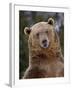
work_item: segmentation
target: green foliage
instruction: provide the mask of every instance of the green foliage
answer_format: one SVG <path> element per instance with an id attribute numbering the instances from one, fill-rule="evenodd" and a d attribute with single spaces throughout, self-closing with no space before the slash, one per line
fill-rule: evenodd
<path id="1" fill-rule="evenodd" d="M 19 78 L 23 77 L 22 76 L 23 70 L 24 72 L 28 65 L 28 49 L 27 38 L 24 34 L 24 29 L 28 24 L 27 20 L 26 22 L 26 17 L 24 16 L 22 11 L 20 11 L 19 14 Z"/>
<path id="2" fill-rule="evenodd" d="M 43 16 L 40 15 L 35 17 L 35 22 L 37 22 L 35 23 L 40 22 L 44 20 Z"/>

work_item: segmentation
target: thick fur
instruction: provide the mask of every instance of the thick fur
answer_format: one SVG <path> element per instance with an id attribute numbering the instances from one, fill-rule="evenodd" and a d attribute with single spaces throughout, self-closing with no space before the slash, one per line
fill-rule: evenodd
<path id="1" fill-rule="evenodd" d="M 34 25 L 30 28 L 29 41 L 28 39 L 29 51 L 29 66 L 26 71 L 25 71 L 23 79 L 24 78 L 28 78 L 26 79 L 33 78 L 41 78 L 56 77 L 63 77 L 64 75 L 64 62 L 63 57 L 61 52 L 61 48 L 59 38 L 56 31 L 54 29 L 54 20 L 52 19 L 51 18 L 47 21 L 49 22 L 40 22 Z M 44 48 L 40 47 L 39 43 L 38 42 L 36 37 L 35 39 L 35 35 L 36 33 L 42 31 L 40 32 L 44 32 L 45 29 L 48 29 L 49 33 L 49 35 L 48 33 L 49 37 L 50 43 L 48 48 Z M 51 21 L 53 20 L 53 22 Z"/>

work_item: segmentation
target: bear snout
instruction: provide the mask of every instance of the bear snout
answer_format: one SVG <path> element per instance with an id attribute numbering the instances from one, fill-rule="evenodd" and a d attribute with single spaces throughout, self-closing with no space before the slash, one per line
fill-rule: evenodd
<path id="1" fill-rule="evenodd" d="M 42 43 L 45 44 L 47 43 L 47 40 L 43 40 Z"/>
<path id="2" fill-rule="evenodd" d="M 42 41 L 42 47 L 44 48 L 48 48 L 48 43 L 49 45 L 48 40 L 47 41 L 46 39 Z"/>

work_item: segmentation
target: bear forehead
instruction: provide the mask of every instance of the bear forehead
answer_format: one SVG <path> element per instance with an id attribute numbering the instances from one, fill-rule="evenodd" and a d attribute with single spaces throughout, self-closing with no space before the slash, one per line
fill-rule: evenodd
<path id="1" fill-rule="evenodd" d="M 39 32 L 49 30 L 53 30 L 53 26 L 48 24 L 48 22 L 41 22 L 37 23 L 31 27 L 32 32 Z"/>

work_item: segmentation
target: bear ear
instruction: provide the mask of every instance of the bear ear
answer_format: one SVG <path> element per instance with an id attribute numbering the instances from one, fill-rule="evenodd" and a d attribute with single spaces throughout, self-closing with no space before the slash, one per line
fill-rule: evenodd
<path id="1" fill-rule="evenodd" d="M 54 19 L 53 18 L 49 18 L 48 20 L 48 24 L 53 25 L 54 25 Z"/>
<path id="2" fill-rule="evenodd" d="M 29 35 L 31 31 L 32 30 L 28 27 L 25 27 L 24 32 L 26 35 Z"/>

